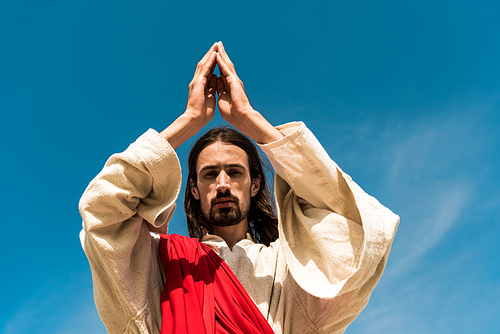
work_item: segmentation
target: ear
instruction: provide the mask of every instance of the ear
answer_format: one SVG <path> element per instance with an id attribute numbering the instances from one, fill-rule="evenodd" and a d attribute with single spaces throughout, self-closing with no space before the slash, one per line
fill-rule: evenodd
<path id="1" fill-rule="evenodd" d="M 260 188 L 261 180 L 260 176 L 252 180 L 251 189 L 251 197 L 254 197 L 258 192 Z"/>
<path id="2" fill-rule="evenodd" d="M 196 185 L 193 180 L 190 180 L 190 187 L 191 193 L 196 200 L 199 200 L 200 198 L 198 189 Z"/>

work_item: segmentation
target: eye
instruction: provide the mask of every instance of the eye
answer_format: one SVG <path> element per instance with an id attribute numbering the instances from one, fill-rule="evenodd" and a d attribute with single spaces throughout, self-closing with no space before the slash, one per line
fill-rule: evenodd
<path id="1" fill-rule="evenodd" d="M 214 171 L 209 171 L 203 174 L 204 179 L 205 178 L 215 178 L 217 175 L 218 174 Z"/>
<path id="2" fill-rule="evenodd" d="M 228 174 L 232 176 L 235 176 L 243 174 L 239 171 L 237 170 L 230 170 Z"/>

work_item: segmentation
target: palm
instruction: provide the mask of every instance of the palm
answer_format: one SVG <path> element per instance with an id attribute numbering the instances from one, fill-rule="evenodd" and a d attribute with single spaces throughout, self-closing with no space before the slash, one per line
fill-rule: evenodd
<path id="1" fill-rule="evenodd" d="M 210 80 L 204 80 L 199 86 L 194 84 L 190 85 L 190 90 L 188 99 L 187 110 L 197 119 L 204 119 L 208 122 L 212 119 L 214 114 L 216 101 L 215 96 L 215 89 L 207 88 L 206 81 Z M 212 80 L 216 80 L 214 75 Z"/>
<path id="2" fill-rule="evenodd" d="M 218 106 L 220 112 L 223 119 L 232 124 L 240 118 L 248 110 L 252 108 L 244 89 L 243 83 L 237 76 L 233 67 L 233 72 L 226 76 L 217 79 L 217 91 L 219 95 Z"/>
<path id="3" fill-rule="evenodd" d="M 192 119 L 197 121 L 198 124 L 202 127 L 212 119 L 214 115 L 216 100 L 215 101 L 217 77 L 213 72 L 216 64 L 215 57 L 217 46 L 215 43 L 212 47 L 198 64 L 193 79 L 189 85 L 189 94 L 186 109 L 186 113 L 190 115 Z"/>

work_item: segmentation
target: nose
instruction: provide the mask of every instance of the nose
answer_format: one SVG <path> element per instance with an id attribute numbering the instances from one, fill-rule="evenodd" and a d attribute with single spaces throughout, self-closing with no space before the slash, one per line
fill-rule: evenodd
<path id="1" fill-rule="evenodd" d="M 217 192 L 225 192 L 226 190 L 230 190 L 230 178 L 228 174 L 223 170 L 219 173 L 219 174 L 217 178 L 217 183 L 216 188 Z"/>

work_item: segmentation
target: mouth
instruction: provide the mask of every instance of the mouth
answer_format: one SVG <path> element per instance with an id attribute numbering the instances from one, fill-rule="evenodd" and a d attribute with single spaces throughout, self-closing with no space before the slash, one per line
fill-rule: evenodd
<path id="1" fill-rule="evenodd" d="M 230 198 L 220 198 L 215 201 L 214 206 L 218 208 L 223 208 L 232 206 L 234 203 L 234 201 Z"/>

